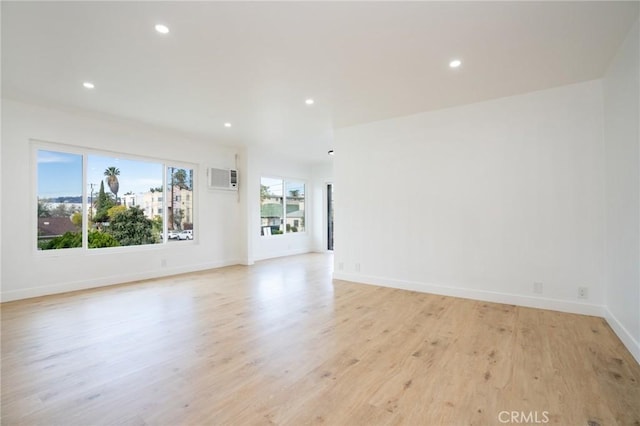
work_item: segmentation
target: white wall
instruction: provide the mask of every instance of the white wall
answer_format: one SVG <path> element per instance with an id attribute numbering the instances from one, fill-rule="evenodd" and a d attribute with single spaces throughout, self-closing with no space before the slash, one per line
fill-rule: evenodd
<path id="1" fill-rule="evenodd" d="M 239 263 L 246 255 L 247 247 L 239 236 L 242 229 L 242 206 L 234 193 L 211 191 L 206 188 L 205 169 L 207 165 L 234 167 L 236 150 L 207 141 L 189 138 L 162 129 L 82 114 L 62 111 L 4 99 L 2 107 L 2 215 L 2 301 L 129 281 L 137 279 Z M 32 246 L 36 234 L 35 197 L 31 190 L 34 178 L 30 139 L 61 143 L 148 157 L 193 163 L 197 171 L 196 229 L 198 240 L 192 244 L 152 246 L 141 249 L 132 247 L 96 251 L 70 256 L 63 250 L 58 253 L 38 252 Z M 160 266 L 163 259 L 167 262 L 165 267 Z"/>
<path id="2" fill-rule="evenodd" d="M 607 319 L 617 333 L 633 353 L 636 359 L 640 362 L 640 133 L 639 129 L 640 111 L 639 105 L 640 93 L 640 68 L 639 63 L 640 39 L 639 26 L 637 22 L 620 48 L 603 81 L 605 129 L 604 135 L 606 159 L 606 267 L 605 271 Z"/>
<path id="3" fill-rule="evenodd" d="M 465 297 L 575 312 L 601 315 L 604 301 L 604 162 L 601 81 L 593 81 L 569 86 L 455 108 L 394 119 L 338 130 L 335 143 L 334 178 L 340 194 L 335 240 L 335 277 L 355 281 Z M 588 287 L 588 300 L 578 299 L 578 287 Z M 543 283 L 543 294 L 533 293 L 534 281 Z"/>
<path id="4" fill-rule="evenodd" d="M 313 213 L 314 196 L 312 166 L 289 158 L 282 154 L 271 151 L 254 148 L 249 148 L 248 174 L 246 183 L 248 194 L 248 221 L 245 226 L 248 232 L 249 257 L 245 263 L 251 264 L 255 261 L 282 256 L 306 253 L 312 251 Z M 280 177 L 305 182 L 306 197 L 305 201 L 306 215 L 306 232 L 267 236 L 261 236 L 260 217 L 260 181 L 262 176 L 267 177 Z"/>

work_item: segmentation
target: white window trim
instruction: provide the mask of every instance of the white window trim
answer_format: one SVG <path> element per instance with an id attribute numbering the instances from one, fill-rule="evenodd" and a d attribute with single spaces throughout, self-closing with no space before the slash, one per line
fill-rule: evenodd
<path id="1" fill-rule="evenodd" d="M 116 253 L 155 250 L 171 249 L 199 244 L 199 232 L 194 236 L 193 240 L 184 240 L 178 245 L 173 244 L 169 248 L 167 233 L 168 203 L 163 202 L 163 243 L 114 247 L 105 247 L 98 249 L 88 249 L 88 228 L 84 219 L 88 216 L 87 194 L 87 164 L 89 155 L 104 156 L 111 156 L 132 161 L 138 161 L 161 164 L 163 168 L 163 188 L 166 188 L 168 167 L 193 169 L 193 183 L 192 212 L 194 229 L 199 229 L 199 222 L 198 207 L 200 196 L 198 186 L 199 166 L 193 163 L 165 159 L 157 157 L 149 157 L 107 150 L 101 150 L 93 148 L 31 138 L 29 142 L 31 151 L 30 177 L 31 218 L 31 247 L 35 255 L 39 257 L 50 257 L 111 254 Z M 37 213 L 38 187 L 38 150 L 54 151 L 82 156 L 82 212 L 83 216 L 82 237 L 82 247 L 51 250 L 38 250 L 38 217 Z"/>
<path id="2" fill-rule="evenodd" d="M 282 182 L 283 200 L 283 233 L 281 234 L 262 235 L 261 212 L 262 205 L 259 201 L 259 226 L 258 226 L 260 237 L 265 239 L 280 238 L 285 238 L 288 236 L 294 238 L 296 235 L 301 236 L 306 236 L 308 226 L 307 215 L 308 197 L 307 193 L 308 189 L 308 184 L 306 179 L 287 177 L 265 174 L 261 174 L 260 177 L 259 188 L 261 187 L 263 178 L 270 179 L 279 180 Z M 304 194 L 305 206 L 303 219 L 305 226 L 304 231 L 294 232 L 286 232 L 286 219 L 287 215 L 286 210 L 286 201 L 287 197 L 286 192 L 286 182 L 299 183 L 304 185 Z"/>

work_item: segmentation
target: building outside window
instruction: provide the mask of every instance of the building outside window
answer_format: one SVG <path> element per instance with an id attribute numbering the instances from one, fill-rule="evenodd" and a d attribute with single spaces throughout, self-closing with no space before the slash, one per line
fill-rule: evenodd
<path id="1" fill-rule="evenodd" d="M 302 182 L 277 178 L 262 177 L 260 190 L 261 228 L 261 235 L 264 236 L 303 232 L 305 231 L 305 184 Z"/>

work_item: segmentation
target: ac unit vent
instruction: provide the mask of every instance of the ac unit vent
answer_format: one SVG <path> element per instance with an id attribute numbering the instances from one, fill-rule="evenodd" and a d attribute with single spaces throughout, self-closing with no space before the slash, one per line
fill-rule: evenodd
<path id="1" fill-rule="evenodd" d="M 208 180 L 208 186 L 210 189 L 233 190 L 238 190 L 238 175 L 237 170 L 210 168 L 207 170 Z"/>

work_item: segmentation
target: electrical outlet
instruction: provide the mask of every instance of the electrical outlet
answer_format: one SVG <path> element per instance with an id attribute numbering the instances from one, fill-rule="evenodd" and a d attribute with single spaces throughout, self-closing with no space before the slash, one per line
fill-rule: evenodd
<path id="1" fill-rule="evenodd" d="M 537 294 L 542 294 L 543 292 L 543 283 L 541 282 L 534 282 L 533 285 L 533 292 Z"/>
<path id="2" fill-rule="evenodd" d="M 586 287 L 579 287 L 578 290 L 578 298 L 583 299 L 588 299 L 588 288 Z"/>
<path id="3" fill-rule="evenodd" d="M 355 270 L 356 272 L 360 272 L 360 263 L 355 263 Z"/>
<path id="4" fill-rule="evenodd" d="M 339 262 L 338 265 L 338 270 L 343 270 L 344 268 L 344 264 L 343 262 Z"/>
<path id="5" fill-rule="evenodd" d="M 163 258 L 162 260 L 161 258 L 161 267 L 166 267 L 167 265 L 167 260 Z"/>

